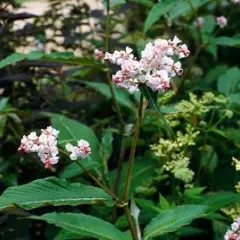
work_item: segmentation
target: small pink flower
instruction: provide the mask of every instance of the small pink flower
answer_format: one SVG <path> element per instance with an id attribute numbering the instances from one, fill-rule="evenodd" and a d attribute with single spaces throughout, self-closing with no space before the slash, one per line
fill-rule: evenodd
<path id="1" fill-rule="evenodd" d="M 88 157 L 91 152 L 91 150 L 90 146 L 88 142 L 84 140 L 79 140 L 77 146 L 73 146 L 72 144 L 68 143 L 65 147 L 67 151 L 71 153 L 70 155 L 70 159 L 73 160 L 77 160 L 79 157 L 83 159 L 84 158 Z"/>
<path id="2" fill-rule="evenodd" d="M 228 23 L 227 18 L 223 17 L 225 16 L 221 16 L 216 18 L 217 24 L 217 26 L 218 24 L 220 28 L 224 28 L 227 24 Z"/>
<path id="3" fill-rule="evenodd" d="M 104 58 L 104 54 L 101 50 L 97 49 L 94 50 L 94 55 L 97 57 L 95 58 L 102 59 Z"/>
<path id="4" fill-rule="evenodd" d="M 202 17 L 198 17 L 195 22 L 194 25 L 197 26 L 201 26 L 205 23 L 205 19 Z"/>

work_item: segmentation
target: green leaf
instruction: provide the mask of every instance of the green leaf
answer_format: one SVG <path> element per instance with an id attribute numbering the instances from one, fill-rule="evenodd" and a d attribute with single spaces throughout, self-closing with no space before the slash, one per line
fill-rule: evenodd
<path id="1" fill-rule="evenodd" d="M 61 230 L 54 238 L 54 240 L 73 240 L 86 239 L 85 236 L 80 236 L 80 234 L 74 234 L 74 233 L 63 230 Z"/>
<path id="2" fill-rule="evenodd" d="M 218 157 L 216 153 L 212 147 L 210 147 L 207 151 L 203 152 L 203 154 L 200 161 L 201 162 L 201 166 L 206 169 L 209 173 L 211 173 L 216 169 L 218 162 Z"/>
<path id="3" fill-rule="evenodd" d="M 84 174 L 84 170 L 81 168 L 79 166 L 76 162 L 72 162 L 71 164 L 67 165 L 67 166 L 59 175 L 60 178 L 63 179 L 69 179 L 82 174 L 83 172 Z M 86 158 L 81 160 L 82 165 L 88 170 L 90 170 L 99 167 L 100 163 L 96 162 L 89 158 Z"/>
<path id="4" fill-rule="evenodd" d="M 150 91 L 148 87 L 144 85 L 140 85 L 139 88 L 144 97 L 146 98 L 149 104 L 150 108 L 151 108 L 157 112 L 159 114 L 160 118 L 163 122 L 167 129 L 167 131 L 171 136 L 175 136 L 174 135 L 173 131 L 158 107 L 157 108 L 156 101 L 157 103 L 158 92 L 156 92 Z"/>
<path id="5" fill-rule="evenodd" d="M 240 93 L 236 93 L 234 94 L 230 94 L 229 96 L 229 100 L 233 103 L 240 105 Z"/>
<path id="6" fill-rule="evenodd" d="M 30 210 L 36 208 L 47 206 L 60 206 L 67 205 L 76 206 L 82 204 L 92 204 L 103 203 L 109 201 L 111 201 L 111 197 L 104 191 L 102 189 L 90 186 L 86 186 L 79 183 L 68 183 L 67 181 L 63 180 L 53 177 L 48 178 L 36 180 L 27 184 L 11 187 L 4 191 L 0 198 L 0 211 L 5 210 L 17 207 L 20 207 L 26 210 Z"/>
<path id="7" fill-rule="evenodd" d="M 7 57 L 1 61 L 0 62 L 0 69 L 9 65 L 19 62 L 23 60 L 39 60 L 52 61 L 61 63 L 69 65 L 78 65 L 96 67 L 100 68 L 104 66 L 102 63 L 92 58 L 80 57 L 75 57 L 72 53 L 66 52 L 61 52 L 48 54 L 44 54 L 43 52 L 38 51 L 34 51 L 27 54 L 18 53 L 14 53 Z"/>
<path id="8" fill-rule="evenodd" d="M 65 150 L 65 144 L 68 143 L 76 144 L 76 141 L 82 139 L 87 140 L 90 144 L 92 150 L 91 156 L 90 154 L 91 159 L 96 162 L 100 162 L 101 160 L 99 153 L 99 142 L 95 134 L 92 129 L 85 125 L 77 121 L 68 118 L 62 115 L 54 113 L 42 113 L 45 115 L 51 118 L 52 126 L 60 131 L 59 135 L 58 140 L 59 145 L 63 147 Z"/>
<path id="9" fill-rule="evenodd" d="M 132 2 L 143 5 L 147 7 L 152 7 L 154 5 L 151 0 L 129 0 L 129 2 Z"/>
<path id="10" fill-rule="evenodd" d="M 193 188 L 185 189 L 184 194 L 185 197 L 192 198 L 200 198 L 201 193 L 205 190 L 205 187 L 195 187 L 197 188 Z"/>
<path id="11" fill-rule="evenodd" d="M 146 21 L 145 19 L 144 28 L 144 32 L 146 33 L 153 24 L 159 20 L 161 16 L 165 14 L 175 5 L 175 1 L 169 0 L 165 0 L 167 1 L 160 2 L 156 4 L 153 6 L 148 14 Z"/>
<path id="12" fill-rule="evenodd" d="M 183 16 L 192 11 L 190 4 L 189 4 L 188 0 L 179 0 L 175 5 L 173 9 L 170 12 L 169 17 L 171 18 L 175 18 L 181 16 Z M 210 1 L 211 0 L 191 0 L 192 4 L 195 9 L 195 10 Z"/>
<path id="13" fill-rule="evenodd" d="M 21 61 L 25 59 L 25 54 L 17 53 L 15 53 L 11 55 L 0 61 L 0 69 L 8 65 Z"/>
<path id="14" fill-rule="evenodd" d="M 159 204 L 160 208 L 164 210 L 169 209 L 172 207 L 170 205 L 166 198 L 162 195 L 160 193 L 159 201 L 160 203 Z"/>
<path id="15" fill-rule="evenodd" d="M 55 213 L 50 213 L 39 216 L 33 216 L 29 218 L 33 219 L 42 220 L 48 222 L 49 224 L 53 224 L 65 230 L 81 236 L 90 237 L 98 239 L 113 240 L 124 240 L 124 233 L 119 230 L 113 225 L 98 218 L 89 215 L 74 213 L 57 213 L 53 212 Z"/>
<path id="16" fill-rule="evenodd" d="M 177 207 L 173 209 L 167 210 L 162 213 L 161 213 L 148 224 L 144 230 L 144 239 L 147 240 L 167 233 L 174 232 L 180 228 L 191 223 L 191 221 L 202 216 L 206 210 L 207 206 L 197 205 L 183 205 Z"/>
<path id="17" fill-rule="evenodd" d="M 108 129 L 106 129 L 102 138 L 100 149 L 100 150 L 102 157 L 106 160 L 104 161 L 108 161 L 112 154 L 113 150 L 112 145 L 113 139 L 112 132 Z"/>
<path id="18" fill-rule="evenodd" d="M 128 94 L 122 90 L 115 87 L 114 86 L 114 90 L 116 99 L 121 105 L 126 107 L 132 111 L 135 111 L 135 108 L 133 104 L 130 99 Z M 88 81 L 84 81 L 85 84 L 91 88 L 92 88 L 100 93 L 108 99 L 108 100 L 111 99 L 112 96 L 108 85 L 104 83 L 92 82 Z"/>
<path id="19" fill-rule="evenodd" d="M 235 67 L 231 68 L 224 74 L 219 77 L 218 82 L 218 91 L 228 96 L 233 93 L 237 92 L 240 88 L 240 70 L 238 67 Z"/>
<path id="20" fill-rule="evenodd" d="M 126 2 L 126 0 L 112 0 L 110 5 L 112 6 L 110 7 L 113 7 L 127 3 Z"/>
<path id="21" fill-rule="evenodd" d="M 209 70 L 204 79 L 204 82 L 208 84 L 211 84 L 215 82 L 218 78 L 218 77 L 226 72 L 228 68 L 228 66 L 224 64 L 220 64 L 222 65 L 217 65 L 217 66 Z"/>
<path id="22" fill-rule="evenodd" d="M 203 25 L 202 27 L 201 25 L 201 28 L 204 33 L 211 34 L 215 28 L 216 24 L 215 16 L 211 15 L 208 15 L 204 16 L 204 21 L 205 21 Z"/>
<path id="23" fill-rule="evenodd" d="M 240 194 L 231 192 L 223 192 L 225 191 L 221 192 L 209 193 L 203 196 L 202 198 L 195 201 L 196 204 L 204 205 L 208 206 L 208 208 L 206 212 L 206 214 L 213 212 L 222 208 L 233 203 L 240 203 Z"/>
<path id="24" fill-rule="evenodd" d="M 240 35 L 237 35 L 233 37 L 224 37 L 226 36 L 220 37 L 216 37 L 212 42 L 218 45 L 224 46 L 235 47 L 239 47 L 240 45 Z"/>

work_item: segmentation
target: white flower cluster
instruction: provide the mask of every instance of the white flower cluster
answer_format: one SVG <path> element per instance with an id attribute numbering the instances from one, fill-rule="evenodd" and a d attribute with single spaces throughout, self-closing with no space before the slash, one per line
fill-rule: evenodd
<path id="1" fill-rule="evenodd" d="M 131 48 L 127 47 L 125 51 L 114 51 L 113 54 L 109 53 L 105 53 L 105 60 L 108 60 L 112 63 L 121 66 L 121 70 L 116 73 L 112 78 L 118 87 L 124 88 L 131 92 L 137 91 L 140 84 L 145 84 L 153 90 L 153 91 L 164 92 L 166 88 L 170 88 L 170 78 L 178 75 L 182 75 L 183 71 L 181 67 L 181 63 L 179 61 L 175 62 L 172 58 L 175 56 L 180 59 L 189 56 L 190 52 L 186 44 L 180 45 L 181 41 L 175 36 L 173 40 L 158 39 L 153 42 L 148 43 L 145 48 L 141 53 L 141 59 L 137 60 L 132 53 L 133 50 Z"/>
<path id="2" fill-rule="evenodd" d="M 227 231 L 224 237 L 224 240 L 240 240 L 240 218 L 236 219 L 231 225 L 231 229 L 227 230 Z"/>
<path id="3" fill-rule="evenodd" d="M 223 17 L 225 16 L 219 16 L 221 17 L 217 17 L 216 20 L 217 24 L 220 28 L 224 28 L 227 24 L 228 23 L 227 18 Z"/>
<path id="4" fill-rule="evenodd" d="M 20 151 L 28 153 L 37 153 L 40 158 L 40 159 L 45 166 L 45 168 L 49 168 L 50 166 L 55 164 L 58 163 L 59 158 L 58 155 L 59 152 L 57 146 L 57 139 L 59 132 L 59 131 L 50 126 L 45 129 L 42 129 L 41 132 L 42 132 L 40 136 L 37 136 L 36 132 L 32 132 L 27 136 L 24 135 L 21 140 L 21 144 L 18 149 Z M 91 153 L 91 149 L 89 144 L 87 141 L 83 140 L 79 140 L 78 142 L 78 146 L 73 146 L 72 144 L 68 143 L 65 147 L 67 151 L 71 153 L 70 156 L 71 160 L 75 160 L 80 157 L 81 159 L 85 158 Z"/>
<path id="5" fill-rule="evenodd" d="M 32 132 L 27 136 L 24 135 L 21 141 L 21 145 L 17 150 L 29 153 L 32 152 L 36 152 L 47 169 L 48 167 L 57 163 L 59 158 L 58 156 L 57 139 L 59 132 L 59 131 L 50 126 L 45 129 L 40 130 L 42 131 L 41 136 L 37 136 L 36 132 Z"/>
<path id="6" fill-rule="evenodd" d="M 65 146 L 67 151 L 71 153 L 70 155 L 70 159 L 72 160 L 76 160 L 79 156 L 81 158 L 85 158 L 91 153 L 91 149 L 90 146 L 88 142 L 84 140 L 79 140 L 77 146 L 73 146 L 73 145 L 69 143 Z"/>

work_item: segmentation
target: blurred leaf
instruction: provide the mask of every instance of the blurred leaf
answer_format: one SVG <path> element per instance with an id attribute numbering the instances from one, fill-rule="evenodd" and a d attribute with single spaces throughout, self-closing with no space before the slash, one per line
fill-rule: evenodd
<path id="1" fill-rule="evenodd" d="M 225 73 L 219 77 L 218 82 L 218 91 L 225 94 L 227 96 L 228 96 L 233 93 L 237 92 L 240 88 L 240 70 L 238 67 L 235 67 L 231 68 Z"/>
<path id="2" fill-rule="evenodd" d="M 36 180 L 27 184 L 8 188 L 0 197 L 0 211 L 18 207 L 18 206 L 26 210 L 47 206 L 61 206 L 65 205 L 76 206 L 82 204 L 92 204 L 103 203 L 111 200 L 112 198 L 102 189 L 90 186 L 86 186 L 79 183 L 68 183 L 67 181 L 58 179 L 54 177 L 50 177 L 48 178 Z"/>
<path id="3" fill-rule="evenodd" d="M 112 132 L 108 129 L 106 129 L 102 138 L 101 144 L 100 146 L 100 150 L 101 154 L 104 158 L 107 162 L 112 154 L 113 150 L 112 145 L 113 139 Z"/>
<path id="4" fill-rule="evenodd" d="M 126 107 L 132 111 L 135 111 L 135 108 L 133 104 L 130 99 L 128 94 L 122 90 L 115 87 L 114 88 L 115 95 L 117 100 L 121 105 Z M 84 81 L 85 84 L 90 87 L 99 92 L 103 95 L 108 99 L 111 99 L 111 93 L 108 85 L 104 83 L 92 82 L 88 81 Z"/>
<path id="5" fill-rule="evenodd" d="M 196 235 L 198 235 L 204 233 L 204 230 L 194 227 L 190 226 L 185 226 L 187 227 L 184 227 L 180 229 L 179 230 L 177 233 L 177 235 L 183 237 L 187 237 L 191 236 L 196 237 Z"/>
<path id="6" fill-rule="evenodd" d="M 184 196 L 190 198 L 200 198 L 201 194 L 205 189 L 207 187 L 196 187 L 194 188 L 185 189 L 184 192 Z"/>
<path id="7" fill-rule="evenodd" d="M 42 220 L 48 222 L 49 224 L 53 224 L 65 230 L 81 236 L 92 237 L 92 238 L 110 240 L 125 240 L 124 233 L 119 230 L 113 225 L 98 218 L 88 215 L 76 213 L 58 213 L 54 212 L 38 216 L 32 216 L 31 219 Z"/>
<path id="8" fill-rule="evenodd" d="M 210 147 L 207 151 L 203 152 L 200 162 L 201 162 L 201 166 L 206 169 L 209 173 L 212 173 L 215 169 L 217 167 L 218 161 L 218 157 L 216 153 L 212 147 Z"/>
<path id="9" fill-rule="evenodd" d="M 111 0 L 111 4 L 110 2 L 111 6 L 112 7 L 113 7 L 127 3 L 126 2 L 126 0 Z"/>
<path id="10" fill-rule="evenodd" d="M 176 4 L 175 1 L 171 0 L 166 0 L 158 3 L 153 6 L 148 14 L 146 21 L 145 19 L 144 28 L 144 32 L 146 33 L 153 24 L 159 20 L 161 16 L 165 14 Z"/>
<path id="11" fill-rule="evenodd" d="M 86 239 L 86 237 L 84 236 L 80 236 L 80 234 L 77 234 L 63 230 L 61 230 L 54 238 L 53 240 L 75 240 L 82 239 Z"/>
<path id="12" fill-rule="evenodd" d="M 26 56 L 23 54 L 19 53 L 15 53 L 11 55 L 0 61 L 0 69 L 8 65 L 24 60 Z"/>
<path id="13" fill-rule="evenodd" d="M 240 91 L 239 93 L 231 94 L 229 96 L 229 100 L 233 103 L 240 105 Z"/>
<path id="14" fill-rule="evenodd" d="M 95 134 L 91 128 L 79 122 L 72 119 L 70 119 L 62 115 L 54 113 L 41 113 L 51 118 L 52 126 L 60 131 L 58 138 L 58 142 L 60 146 L 64 149 L 65 149 L 65 144 L 68 143 L 77 144 L 77 140 L 83 139 L 89 142 L 90 145 L 92 150 L 90 156 L 95 162 L 100 162 L 101 160 L 99 153 L 99 142 Z"/>
<path id="15" fill-rule="evenodd" d="M 144 85 L 140 85 L 139 88 L 144 97 L 146 98 L 148 102 L 150 107 L 158 113 L 160 118 L 163 122 L 167 129 L 167 131 L 171 136 L 175 136 L 174 135 L 173 131 L 158 107 L 157 108 L 156 101 L 157 103 L 158 92 L 154 92 L 150 90 L 149 89 L 148 87 Z"/>
<path id="16" fill-rule="evenodd" d="M 129 0 L 129 2 L 132 2 L 143 5 L 147 7 L 152 7 L 154 5 L 151 0 Z"/>
<path id="17" fill-rule="evenodd" d="M 174 18 L 185 15 L 190 12 L 192 12 L 191 6 L 190 5 L 188 1 L 189 0 L 180 0 L 176 2 L 175 1 L 175 6 L 171 10 L 169 16 L 170 18 Z M 196 10 L 203 5 L 208 2 L 210 2 L 210 0 L 191 0 L 192 4 L 195 9 Z"/>
<path id="18" fill-rule="evenodd" d="M 23 60 L 42 60 L 56 62 L 62 63 L 68 65 L 79 65 L 95 67 L 101 68 L 105 65 L 98 61 L 94 59 L 83 57 L 76 57 L 72 55 L 74 54 L 67 52 L 62 52 L 47 54 L 45 54 L 39 51 L 34 51 L 27 54 L 18 53 L 14 53 L 1 61 L 0 62 L 0 69 L 9 65 L 19 62 Z"/>
<path id="19" fill-rule="evenodd" d="M 201 26 L 202 31 L 206 33 L 211 34 L 215 28 L 216 24 L 215 16 L 211 15 L 208 15 L 204 16 L 204 21 L 205 21 L 203 25 L 204 26 Z"/>
<path id="20" fill-rule="evenodd" d="M 213 226 L 214 236 L 214 240 L 217 240 L 222 239 L 226 232 L 229 226 L 227 224 L 220 221 L 213 221 Z"/>
<path id="21" fill-rule="evenodd" d="M 240 194 L 231 192 L 227 192 L 221 191 L 223 192 L 208 193 L 201 197 L 201 199 L 196 199 L 195 203 L 198 204 L 202 205 L 206 205 L 208 208 L 206 212 L 206 214 L 213 212 L 222 208 L 233 203 L 240 203 Z"/>
<path id="22" fill-rule="evenodd" d="M 69 179 L 79 175 L 85 172 L 84 171 L 81 167 L 80 169 L 79 165 L 75 162 L 72 162 L 65 168 L 64 169 L 59 175 L 60 178 L 63 179 Z M 90 170 L 96 168 L 100 165 L 98 162 L 94 161 L 93 160 L 89 158 L 86 158 L 81 160 L 81 164 L 88 170 Z"/>
<path id="23" fill-rule="evenodd" d="M 159 204 L 160 208 L 164 210 L 172 208 L 171 207 L 169 203 L 166 198 L 164 198 L 162 194 L 160 194 L 159 199 Z"/>
<path id="24" fill-rule="evenodd" d="M 136 158 L 134 162 L 133 172 L 132 175 L 131 180 L 131 184 L 130 191 L 133 192 L 137 186 L 138 186 L 144 183 L 144 181 L 145 181 L 153 176 L 155 172 L 155 164 L 151 162 L 150 162 L 146 159 Z M 122 191 L 125 183 L 126 175 L 128 167 L 128 163 L 124 163 L 123 166 L 122 171 L 121 178 L 119 182 L 120 186 L 119 187 L 121 193 Z M 115 181 L 116 175 L 117 170 L 114 170 L 110 172 L 110 183 L 113 185 Z"/>
<path id="25" fill-rule="evenodd" d="M 218 77 L 226 72 L 228 68 L 228 66 L 224 64 L 220 64 L 222 65 L 218 65 L 215 67 L 210 69 L 207 73 L 204 79 L 204 82 L 208 84 L 211 84 L 215 82 L 218 78 Z"/>
<path id="26" fill-rule="evenodd" d="M 207 208 L 207 206 L 197 205 L 183 205 L 177 207 L 173 209 L 167 210 L 161 213 L 155 218 L 145 227 L 144 232 L 144 239 L 146 240 L 150 239 L 154 237 L 160 236 L 164 234 L 177 231 L 180 228 L 191 223 L 191 221 L 202 216 Z"/>
<path id="27" fill-rule="evenodd" d="M 237 35 L 233 37 L 224 37 L 226 36 L 221 37 L 217 37 L 213 40 L 213 44 L 214 43 L 218 45 L 225 46 L 236 47 L 240 46 L 240 35 Z"/>

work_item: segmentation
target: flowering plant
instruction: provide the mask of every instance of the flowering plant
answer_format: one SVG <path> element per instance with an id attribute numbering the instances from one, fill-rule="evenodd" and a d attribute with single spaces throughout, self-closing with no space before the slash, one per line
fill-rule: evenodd
<path id="1" fill-rule="evenodd" d="M 68 32 L 63 44 L 65 52 L 50 53 L 42 38 L 38 39 L 43 51 L 34 51 L 28 54 L 16 53 L 0 61 L 0 68 L 8 67 L 6 75 L 14 68 L 14 74 L 30 64 L 29 71 L 33 76 L 31 82 L 19 83 L 0 91 L 0 95 L 11 93 L 10 99 L 4 98 L 0 102 L 0 135 L 3 145 L 0 149 L 1 155 L 0 180 L 10 185 L 0 196 L 0 211 L 7 216 L 13 213 L 25 217 L 17 220 L 24 229 L 24 222 L 31 221 L 31 228 L 36 228 L 35 238 L 66 239 L 148 240 L 153 239 L 216 239 L 239 240 L 240 184 L 237 174 L 240 169 L 239 150 L 239 116 L 240 70 L 234 57 L 240 42 L 238 35 L 234 35 L 239 24 L 232 16 L 239 14 L 238 1 L 163 0 L 156 3 L 152 1 L 115 1 L 105 0 L 101 6 L 102 10 L 92 11 L 84 5 L 81 9 L 69 7 L 72 3 L 64 8 L 65 19 L 74 18 L 67 30 L 65 21 L 57 15 L 57 36 L 61 31 Z M 76 22 L 75 16 L 79 13 L 80 24 L 89 26 L 89 32 L 84 32 Z M 82 43 L 79 48 L 71 40 L 73 32 L 77 37 L 77 44 Z M 82 14 L 88 15 L 87 21 L 83 21 Z M 76 50 L 70 53 L 69 44 Z M 20 91 L 21 86 L 27 94 Z M 55 0 L 53 6 L 59 6 Z M 72 25 L 77 28 L 72 32 Z M 11 178 L 16 180 L 9 183 Z"/>

